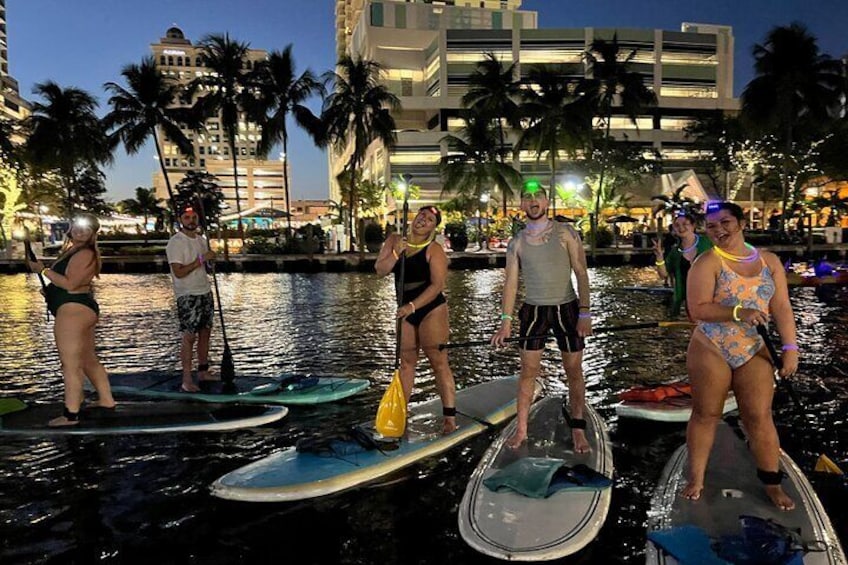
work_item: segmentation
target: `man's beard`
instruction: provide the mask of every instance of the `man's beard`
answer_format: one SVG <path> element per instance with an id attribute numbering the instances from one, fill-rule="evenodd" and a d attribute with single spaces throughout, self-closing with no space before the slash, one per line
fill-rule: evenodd
<path id="1" fill-rule="evenodd" d="M 531 212 L 527 211 L 527 218 L 534 221 L 542 218 L 546 216 L 547 214 L 547 209 L 541 209 L 538 214 L 534 216 Z"/>

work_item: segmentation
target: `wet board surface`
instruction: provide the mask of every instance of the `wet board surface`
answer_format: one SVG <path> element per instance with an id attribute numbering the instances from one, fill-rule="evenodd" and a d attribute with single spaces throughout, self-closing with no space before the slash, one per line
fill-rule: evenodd
<path id="1" fill-rule="evenodd" d="M 596 537 L 606 518 L 611 502 L 611 487 L 600 489 L 569 488 L 558 491 L 546 498 L 531 498 L 512 491 L 492 491 L 482 482 L 498 470 L 523 457 L 538 457 L 563 459 L 568 466 L 584 464 L 611 479 L 613 471 L 612 449 L 605 426 L 595 410 L 587 405 L 584 416 L 587 421 L 586 435 L 592 449 L 588 454 L 574 453 L 571 432 L 562 414 L 562 400 L 559 396 L 540 399 L 531 409 L 528 424 L 528 441 L 514 450 L 505 444 L 515 431 L 516 421 L 511 422 L 487 451 L 470 479 L 458 511 L 460 534 L 470 546 L 487 555 L 507 560 L 534 561 L 556 559 L 579 551 Z"/>
<path id="2" fill-rule="evenodd" d="M 684 499 L 678 495 L 687 482 L 687 449 L 685 445 L 676 450 L 665 467 L 653 496 L 648 514 L 648 531 L 669 529 L 676 526 L 691 525 L 699 527 L 711 538 L 741 534 L 739 515 L 750 515 L 773 520 L 788 528 L 800 528 L 801 536 L 805 541 L 821 540 L 827 544 L 827 551 L 807 553 L 804 558 L 805 565 L 846 564 L 844 554 L 832 525 L 809 481 L 788 455 L 781 451 L 779 468 L 788 475 L 782 483 L 783 489 L 796 502 L 796 509 L 786 512 L 780 510 L 771 503 L 756 475 L 756 465 L 741 433 L 722 421 L 718 426 L 705 477 L 705 488 L 698 502 Z M 648 541 L 646 555 L 646 564 L 673 565 L 679 562 Z"/>

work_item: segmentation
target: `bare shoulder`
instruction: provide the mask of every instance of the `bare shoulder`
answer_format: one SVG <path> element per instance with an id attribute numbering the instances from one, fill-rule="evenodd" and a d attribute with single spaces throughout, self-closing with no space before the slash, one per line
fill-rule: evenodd
<path id="1" fill-rule="evenodd" d="M 770 251 L 760 250 L 761 257 L 762 257 L 768 267 L 773 271 L 783 270 L 783 264 L 780 258 L 774 253 Z"/>

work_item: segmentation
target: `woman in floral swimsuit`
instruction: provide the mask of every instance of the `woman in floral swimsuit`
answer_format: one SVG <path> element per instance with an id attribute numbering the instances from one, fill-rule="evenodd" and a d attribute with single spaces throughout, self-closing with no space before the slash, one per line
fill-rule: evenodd
<path id="1" fill-rule="evenodd" d="M 782 475 L 778 465 L 780 448 L 771 410 L 774 387 L 772 362 L 757 329 L 758 325 L 767 325 L 772 316 L 783 344 L 783 368 L 779 375 L 786 377 L 793 375 L 798 367 L 798 351 L 795 326 L 783 267 L 778 257 L 772 253 L 757 250 L 744 241 L 744 214 L 738 205 L 728 202 L 715 202 L 707 205 L 706 232 L 715 247 L 702 255 L 694 262 L 687 281 L 687 302 L 689 315 L 699 323 L 691 338 L 687 355 L 687 367 L 692 386 L 693 410 L 687 429 L 687 442 L 689 454 L 689 481 L 681 494 L 688 499 L 698 500 L 704 487 L 704 477 L 717 426 L 728 390 L 734 390 L 757 468 L 757 474 L 774 504 L 782 510 L 791 510 L 795 504 L 780 486 Z"/>

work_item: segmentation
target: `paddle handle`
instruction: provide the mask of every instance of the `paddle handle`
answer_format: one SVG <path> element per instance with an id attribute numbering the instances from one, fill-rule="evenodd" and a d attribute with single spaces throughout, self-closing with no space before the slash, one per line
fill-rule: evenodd
<path id="1" fill-rule="evenodd" d="M 777 352 L 775 347 L 769 335 L 765 326 L 759 323 L 756 327 L 759 334 L 762 338 L 771 357 L 774 365 L 777 370 L 782 370 L 783 366 L 782 360 Z"/>

